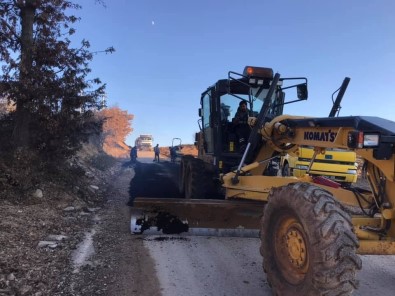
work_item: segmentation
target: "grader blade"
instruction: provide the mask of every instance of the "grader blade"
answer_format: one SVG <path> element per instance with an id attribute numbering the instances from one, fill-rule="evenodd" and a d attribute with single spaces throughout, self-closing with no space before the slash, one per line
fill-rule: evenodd
<path id="1" fill-rule="evenodd" d="M 242 200 L 177 199 L 167 198 L 136 198 L 131 209 L 131 232 L 135 234 L 156 234 L 161 231 L 165 234 L 178 234 L 183 233 L 187 235 L 206 236 L 226 236 L 249 237 L 259 237 L 259 224 L 263 211 L 264 204 L 262 202 Z"/>

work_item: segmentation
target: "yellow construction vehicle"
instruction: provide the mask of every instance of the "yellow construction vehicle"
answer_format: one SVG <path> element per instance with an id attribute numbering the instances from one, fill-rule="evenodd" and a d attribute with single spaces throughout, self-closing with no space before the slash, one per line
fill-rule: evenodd
<path id="1" fill-rule="evenodd" d="M 395 255 L 395 148 L 395 122 L 376 117 L 357 116 L 320 118 L 283 115 L 283 106 L 289 103 L 307 99 L 307 78 L 282 78 L 269 68 L 247 67 L 243 74 L 229 72 L 228 80 L 220 81 L 203 93 L 201 103 L 201 131 L 197 136 L 199 158 L 185 157 L 181 163 L 180 186 L 187 199 L 179 201 L 162 201 L 164 208 L 189 221 L 190 227 L 208 227 L 213 216 L 208 209 L 224 206 L 218 214 L 225 223 L 232 217 L 227 210 L 231 208 L 237 215 L 253 217 L 258 222 L 258 210 L 263 214 L 258 226 L 261 240 L 260 251 L 263 257 L 263 267 L 275 295 L 349 295 L 357 288 L 356 272 L 361 268 L 361 261 L 357 254 Z M 284 176 L 275 173 L 276 160 L 288 153 L 292 153 L 304 146 L 314 147 L 314 154 L 309 164 L 308 172 L 317 156 L 332 148 L 353 150 L 364 160 L 371 191 L 355 187 L 343 188 L 327 178 L 307 174 L 302 177 Z M 246 148 L 240 151 L 229 121 L 223 119 L 233 114 L 237 105 L 232 100 L 245 100 L 249 103 L 251 115 L 248 121 L 251 131 Z M 141 231 L 159 223 L 160 219 L 149 219 L 145 214 L 140 218 L 133 216 L 133 228 Z M 221 185 L 225 200 L 201 200 L 189 199 L 207 196 L 208 192 L 218 193 L 217 184 Z M 201 217 L 187 218 L 193 212 L 184 208 L 194 208 L 200 205 L 205 206 L 208 210 L 201 212 Z M 297 99 L 285 100 L 285 91 L 297 90 Z M 140 204 L 136 198 L 136 205 L 145 208 L 152 206 L 153 201 L 143 200 Z M 288 86 L 284 83 L 298 81 L 303 82 Z M 344 95 L 345 87 L 338 94 Z M 236 211 L 240 205 L 241 213 Z M 256 113 L 256 106 L 261 108 Z"/>
<path id="2" fill-rule="evenodd" d="M 307 174 L 318 176 L 324 176 L 339 183 L 342 187 L 348 187 L 357 181 L 357 172 L 358 166 L 355 152 L 347 150 L 335 148 L 327 148 L 324 154 L 317 155 L 311 169 Z M 280 166 L 282 175 L 285 176 L 292 176 L 301 177 L 306 174 L 311 160 L 314 154 L 314 147 L 305 146 L 307 147 L 300 147 L 295 153 L 295 155 L 288 154 L 281 158 Z"/>

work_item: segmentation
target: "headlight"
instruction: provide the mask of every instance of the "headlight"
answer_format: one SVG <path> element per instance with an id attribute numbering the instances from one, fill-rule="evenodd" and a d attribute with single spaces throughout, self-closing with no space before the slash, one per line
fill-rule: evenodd
<path id="1" fill-rule="evenodd" d="M 363 143 L 363 147 L 377 147 L 379 144 L 379 135 L 377 134 L 364 134 Z"/>
<path id="2" fill-rule="evenodd" d="M 357 175 L 355 174 L 357 174 L 357 170 L 351 169 L 350 169 L 346 172 L 349 174 Z"/>
<path id="3" fill-rule="evenodd" d="M 380 142 L 380 135 L 376 133 L 371 133 L 373 134 L 367 133 L 365 135 L 365 133 L 357 131 L 353 131 L 348 133 L 347 143 L 348 147 L 355 149 L 370 148 L 378 147 Z"/>

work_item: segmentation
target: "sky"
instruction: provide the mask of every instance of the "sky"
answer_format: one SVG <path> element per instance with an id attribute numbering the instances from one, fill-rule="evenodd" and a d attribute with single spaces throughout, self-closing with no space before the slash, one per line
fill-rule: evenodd
<path id="1" fill-rule="evenodd" d="M 218 80 L 227 78 L 228 70 L 241 73 L 246 65 L 268 67 L 281 74 L 281 77 L 306 77 L 308 81 L 309 97 L 307 101 L 287 105 L 284 110 L 285 114 L 322 117 L 328 115 L 332 106 L 332 93 L 338 89 L 346 76 L 352 78 L 343 99 L 340 116 L 358 115 L 377 116 L 395 121 L 395 16 L 395 0 L 334 0 L 328 1 L 306 0 L 251 0 L 247 1 L 219 0 L 105 0 L 106 8 L 92 0 L 81 0 L 82 9 L 73 13 L 81 17 L 81 21 L 75 25 L 77 32 L 73 40 L 90 40 L 92 51 L 99 51 L 112 46 L 117 50 L 112 54 L 97 54 L 91 64 L 92 76 L 98 77 L 107 84 L 107 103 L 109 107 L 116 106 L 134 115 L 132 123 L 133 132 L 125 140 L 131 146 L 140 134 L 153 134 L 154 145 L 170 146 L 173 138 L 181 138 L 183 144 L 193 144 L 195 132 L 199 132 L 198 119 L 201 93 Z"/>

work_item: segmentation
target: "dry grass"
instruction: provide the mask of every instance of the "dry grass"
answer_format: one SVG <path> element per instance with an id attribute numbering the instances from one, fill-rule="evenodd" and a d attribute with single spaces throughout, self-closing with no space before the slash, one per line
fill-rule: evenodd
<path id="1" fill-rule="evenodd" d="M 124 143 L 120 142 L 114 142 L 110 143 L 104 142 L 103 145 L 103 150 L 109 155 L 118 158 L 129 158 L 130 150 L 129 146 Z"/>
<path id="2" fill-rule="evenodd" d="M 195 145 L 191 144 L 183 144 L 182 146 L 181 153 L 184 155 L 191 155 L 196 156 L 198 155 L 198 151 Z M 170 152 L 169 147 L 160 147 L 160 153 L 165 156 L 170 157 Z"/>

